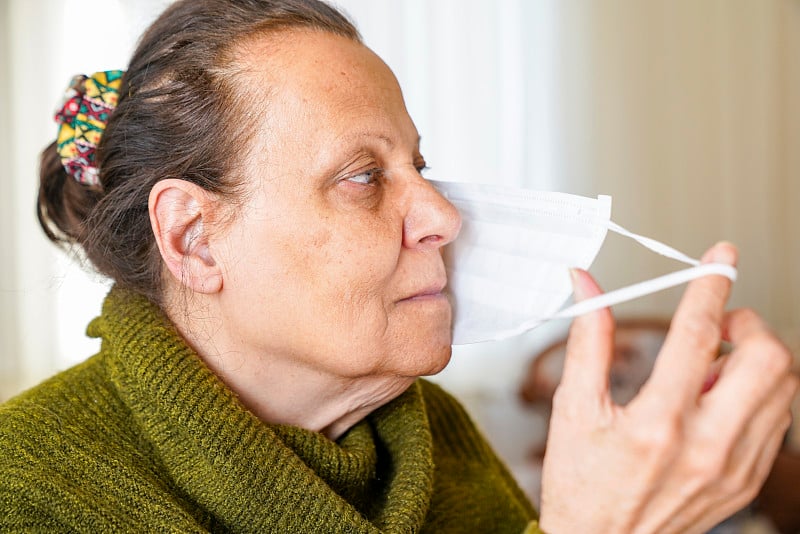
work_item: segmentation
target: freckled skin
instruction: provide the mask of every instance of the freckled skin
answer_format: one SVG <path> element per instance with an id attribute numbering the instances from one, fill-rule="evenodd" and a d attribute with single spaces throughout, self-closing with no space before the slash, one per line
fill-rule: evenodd
<path id="1" fill-rule="evenodd" d="M 304 377 L 313 374 L 321 383 L 330 378 L 379 404 L 400 393 L 415 377 L 440 371 L 450 359 L 451 308 L 442 295 L 409 298 L 447 280 L 441 255 L 443 245 L 455 238 L 461 223 L 457 211 L 420 176 L 418 169 L 425 164 L 419 149 L 419 136 L 405 108 L 399 86 L 388 67 L 366 47 L 341 37 L 314 31 L 290 31 L 279 39 L 258 38 L 243 50 L 240 60 L 246 66 L 240 79 L 262 116 L 243 163 L 247 186 L 244 205 L 238 206 L 233 223 L 213 239 L 211 252 L 223 267 L 224 288 L 218 300 L 222 326 L 214 342 L 226 354 L 236 354 L 237 365 L 258 376 L 276 372 Z"/>

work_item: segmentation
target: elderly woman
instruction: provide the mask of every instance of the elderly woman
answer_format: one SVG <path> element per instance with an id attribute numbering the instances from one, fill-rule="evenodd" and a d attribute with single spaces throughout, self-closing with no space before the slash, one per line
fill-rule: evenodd
<path id="1" fill-rule="evenodd" d="M 43 153 L 39 214 L 46 232 L 54 240 L 77 246 L 98 270 L 116 281 L 89 333 L 102 339 L 101 353 L 0 407 L 0 531 L 466 532 L 701 532 L 749 502 L 765 478 L 789 421 L 788 404 L 798 385 L 788 372 L 789 355 L 752 312 L 723 313 L 730 283 L 713 275 L 690 284 L 653 377 L 636 400 L 623 409 L 609 402 L 607 379 L 613 323 L 607 310 L 586 315 L 574 323 L 563 383 L 559 389 L 545 467 L 540 518 L 455 399 L 419 377 L 441 371 L 451 356 L 451 315 L 441 250 L 459 233 L 459 213 L 419 174 L 426 164 L 395 77 L 339 12 L 315 0 L 183 0 L 171 6 L 146 32 L 125 73 L 109 72 L 77 80 L 61 114 L 60 138 Z M 586 272 L 575 273 L 575 294 L 581 299 L 600 292 Z M 737 347 L 723 365 L 712 363 L 722 335 Z M 719 244 L 706 260 L 735 263 L 733 247 Z M 82 128 L 67 119 L 86 114 Z"/>

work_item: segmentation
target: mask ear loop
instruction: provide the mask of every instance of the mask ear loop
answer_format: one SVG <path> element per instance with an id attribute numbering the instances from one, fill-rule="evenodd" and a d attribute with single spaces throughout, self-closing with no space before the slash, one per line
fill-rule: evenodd
<path id="1" fill-rule="evenodd" d="M 737 271 L 733 266 L 720 263 L 711 263 L 698 265 L 614 290 L 608 292 L 574 304 L 553 315 L 552 318 L 570 318 L 579 316 L 589 312 L 608 307 L 689 282 L 700 277 L 711 275 L 722 275 L 735 282 L 737 275 Z"/>
<path id="2" fill-rule="evenodd" d="M 518 327 L 501 332 L 493 336 L 492 340 L 500 340 L 521 334 L 550 319 L 563 318 L 573 318 L 581 315 L 686 283 L 701 277 L 711 275 L 722 275 L 735 282 L 738 273 L 736 268 L 728 264 L 716 263 L 701 264 L 699 260 L 692 258 L 661 242 L 629 231 L 612 221 L 607 221 L 608 230 L 633 239 L 650 250 L 675 260 L 691 265 L 691 267 L 617 289 L 571 305 L 548 317 L 532 319 L 521 324 Z"/>
<path id="3" fill-rule="evenodd" d="M 692 258 L 661 242 L 632 232 L 611 221 L 607 221 L 609 230 L 633 239 L 650 250 L 675 260 L 691 265 L 692 267 L 611 291 L 607 293 L 574 304 L 555 314 L 553 318 L 562 318 L 575 317 L 593 311 L 631 300 L 679 285 L 684 284 L 701 277 L 715 274 L 724 276 L 735 282 L 738 274 L 737 269 L 731 265 L 718 263 L 701 264 L 699 260 Z"/>
<path id="4" fill-rule="evenodd" d="M 689 256 L 665 244 L 654 239 L 637 234 L 626 229 L 610 220 L 606 222 L 607 229 L 619 234 L 630 238 L 652 251 L 672 259 L 694 266 L 700 265 L 700 261 Z"/>

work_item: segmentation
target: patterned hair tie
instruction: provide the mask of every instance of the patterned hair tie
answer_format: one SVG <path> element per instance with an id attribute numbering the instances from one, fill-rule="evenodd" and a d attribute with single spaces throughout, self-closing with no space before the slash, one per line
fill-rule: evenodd
<path id="1" fill-rule="evenodd" d="M 98 170 L 95 164 L 95 153 L 110 115 L 117 104 L 123 71 L 119 70 L 97 72 L 88 77 L 84 75 L 74 76 L 65 94 L 63 103 L 55 116 L 56 123 L 60 124 L 56 143 L 58 154 L 67 173 L 80 183 L 87 185 L 99 185 Z"/>

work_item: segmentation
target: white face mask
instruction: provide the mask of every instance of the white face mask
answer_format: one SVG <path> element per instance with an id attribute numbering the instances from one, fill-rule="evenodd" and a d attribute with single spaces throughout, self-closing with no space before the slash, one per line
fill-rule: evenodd
<path id="1" fill-rule="evenodd" d="M 448 286 L 453 306 L 453 345 L 504 339 L 527 331 L 550 319 L 572 317 L 649 294 L 711 274 L 719 274 L 735 280 L 737 272 L 734 267 L 724 264 L 705 264 L 657 241 L 631 233 L 610 220 L 611 198 L 603 195 L 595 199 L 562 193 L 542 192 L 500 186 L 430 181 L 460 211 L 463 225 L 459 237 L 445 248 L 444 257 L 448 275 Z M 690 268 L 609 292 L 563 308 L 572 293 L 569 268 L 588 269 L 600 249 L 608 230 L 630 237 L 649 249 L 673 259 L 689 264 Z"/>

